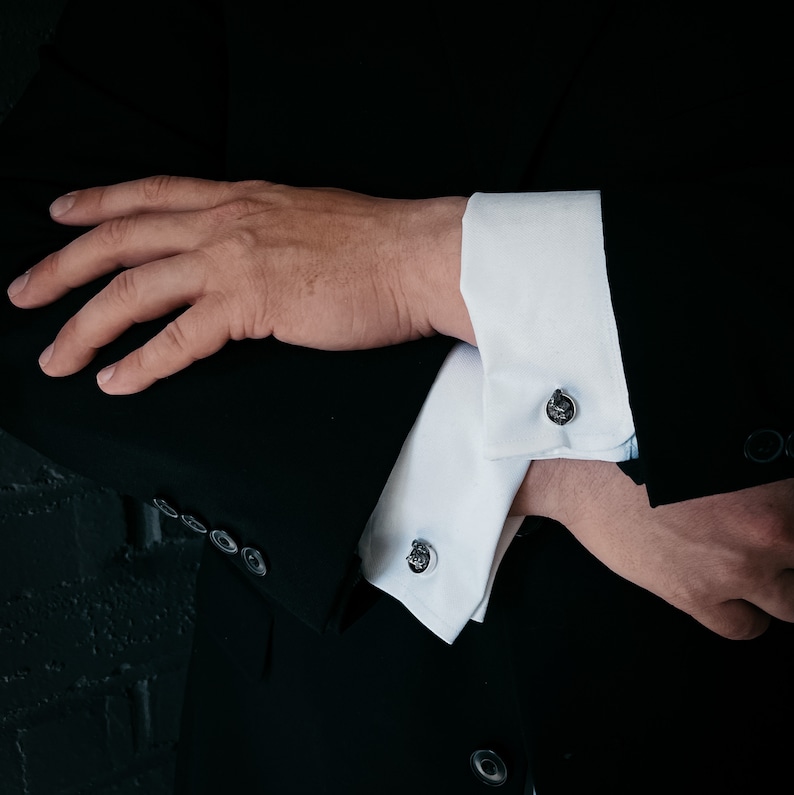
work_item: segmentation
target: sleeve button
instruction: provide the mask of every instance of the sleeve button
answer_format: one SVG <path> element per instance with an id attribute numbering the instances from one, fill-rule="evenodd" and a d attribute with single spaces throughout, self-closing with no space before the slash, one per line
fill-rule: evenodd
<path id="1" fill-rule="evenodd" d="M 256 576 L 263 577 L 268 571 L 264 557 L 260 551 L 253 547 L 246 547 L 242 548 L 241 555 L 244 563 L 249 572 Z"/>
<path id="2" fill-rule="evenodd" d="M 152 501 L 153 505 L 163 514 L 170 518 L 178 518 L 179 513 L 173 505 L 169 501 L 169 500 L 161 496 L 156 496 Z"/>
<path id="3" fill-rule="evenodd" d="M 747 438 L 744 445 L 744 452 L 747 459 L 755 463 L 769 463 L 777 459 L 783 451 L 784 445 L 784 441 L 782 435 L 776 431 L 771 429 L 758 429 L 750 434 Z"/>
<path id="4" fill-rule="evenodd" d="M 181 522 L 194 531 L 201 534 L 206 534 L 208 530 L 207 526 L 195 516 L 187 514 L 182 514 L 180 517 Z"/>
<path id="5" fill-rule="evenodd" d="M 507 767 L 501 757 L 492 750 L 483 749 L 475 751 L 471 756 L 470 761 L 472 770 L 477 778 L 483 783 L 490 786 L 501 786 L 507 779 Z"/>
<path id="6" fill-rule="evenodd" d="M 216 548 L 228 555 L 232 555 L 237 553 L 238 549 L 237 543 L 229 533 L 220 529 L 214 529 L 209 534 L 210 540 Z"/>

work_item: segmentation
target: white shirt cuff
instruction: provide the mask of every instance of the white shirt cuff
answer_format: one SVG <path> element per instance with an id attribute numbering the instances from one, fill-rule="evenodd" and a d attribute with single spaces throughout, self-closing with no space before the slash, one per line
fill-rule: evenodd
<path id="1" fill-rule="evenodd" d="M 508 510 L 527 470 L 528 462 L 517 459 L 494 461 L 483 458 L 481 447 L 482 412 L 482 371 L 477 349 L 460 342 L 446 359 L 394 467 L 359 544 L 363 576 L 370 582 L 402 602 L 425 626 L 450 644 L 471 618 L 482 620 L 498 564 L 522 519 L 506 519 Z M 406 561 L 415 539 L 424 542 L 434 553 L 434 565 L 423 573 L 414 573 Z"/>
<path id="2" fill-rule="evenodd" d="M 365 578 L 403 603 L 430 630 L 451 644 L 469 620 L 483 620 L 500 562 L 522 521 L 506 515 L 532 459 L 557 457 L 623 460 L 636 456 L 634 433 L 606 273 L 598 192 L 561 192 L 557 193 L 474 195 L 464 215 L 461 287 L 474 327 L 479 349 L 459 342 L 445 361 L 404 446 L 358 546 Z M 546 415 L 546 403 L 558 387 L 575 400 L 579 411 L 569 423 L 556 426 Z M 419 574 L 411 570 L 406 559 L 416 539 L 432 550 L 434 565 Z"/>
<path id="3" fill-rule="evenodd" d="M 476 194 L 469 200 L 463 220 L 461 290 L 473 324 L 484 371 L 484 454 L 492 460 L 517 456 L 530 459 L 561 457 L 618 461 L 636 456 L 634 430 L 606 271 L 599 191 L 560 191 L 510 194 Z M 572 398 L 576 406 L 576 415 L 568 424 L 558 425 L 548 419 L 545 407 L 557 388 Z"/>

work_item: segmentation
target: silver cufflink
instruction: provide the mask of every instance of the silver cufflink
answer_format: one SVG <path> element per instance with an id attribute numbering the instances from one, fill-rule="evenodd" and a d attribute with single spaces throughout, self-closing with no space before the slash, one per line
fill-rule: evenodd
<path id="1" fill-rule="evenodd" d="M 420 574 L 425 574 L 429 573 L 434 569 L 437 562 L 437 556 L 433 547 L 421 540 L 414 540 L 412 543 L 412 550 L 406 558 L 409 567 L 413 573 Z"/>
<path id="2" fill-rule="evenodd" d="M 546 405 L 546 416 L 554 423 L 560 425 L 564 425 L 570 422 L 574 417 L 576 413 L 576 406 L 571 396 L 565 393 L 561 389 L 556 389 Z"/>

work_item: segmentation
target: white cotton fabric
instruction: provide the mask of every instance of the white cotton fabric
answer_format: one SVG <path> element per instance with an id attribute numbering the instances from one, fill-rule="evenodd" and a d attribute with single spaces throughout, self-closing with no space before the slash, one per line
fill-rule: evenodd
<path id="1" fill-rule="evenodd" d="M 633 457 L 634 430 L 607 278 L 599 191 L 562 191 L 512 194 L 476 194 L 469 200 L 463 222 L 461 289 L 474 328 L 485 376 L 484 398 L 484 454 L 493 459 L 515 456 L 537 459 L 561 457 L 618 461 Z M 563 427 L 550 422 L 545 415 L 546 403 L 558 387 L 575 401 L 578 415 Z"/>
<path id="2" fill-rule="evenodd" d="M 461 287 L 472 321 L 479 348 L 459 342 L 448 356 L 405 443 L 359 544 L 363 577 L 404 604 L 426 627 L 451 644 L 469 620 L 483 621 L 497 569 L 523 518 L 506 516 L 532 459 L 559 457 L 621 461 L 638 455 L 608 284 L 598 191 L 515 194 L 474 194 L 464 215 Z M 573 397 L 578 414 L 565 426 L 554 425 L 546 416 L 545 405 L 557 387 Z M 432 573 L 415 574 L 405 561 L 415 538 L 431 545 L 438 559 Z"/>
<path id="3" fill-rule="evenodd" d="M 500 545 L 508 509 L 526 473 L 528 462 L 516 459 L 493 461 L 482 456 L 481 434 L 482 422 L 482 369 L 476 348 L 460 342 L 447 357 L 393 470 L 359 544 L 365 578 L 403 603 L 433 632 L 451 644 L 471 617 L 482 615 L 497 562 L 520 524 L 521 517 L 508 522 L 505 541 Z M 438 557 L 432 573 L 413 574 L 406 561 L 415 538 L 429 543 Z"/>

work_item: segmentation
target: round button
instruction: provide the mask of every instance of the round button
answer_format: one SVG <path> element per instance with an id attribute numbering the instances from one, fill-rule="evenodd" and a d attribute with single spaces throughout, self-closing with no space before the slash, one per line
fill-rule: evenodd
<path id="1" fill-rule="evenodd" d="M 167 499 L 159 496 L 157 496 L 152 501 L 153 505 L 165 515 L 171 518 L 177 518 L 179 515 L 178 511 L 173 507 Z"/>
<path id="2" fill-rule="evenodd" d="M 253 547 L 244 547 L 241 552 L 242 559 L 246 567 L 253 575 L 261 577 L 267 573 L 267 565 L 261 552 Z"/>
<path id="3" fill-rule="evenodd" d="M 476 776 L 481 782 L 490 786 L 499 786 L 505 783 L 507 779 L 507 768 L 501 757 L 492 750 L 482 749 L 474 752 L 470 758 L 470 762 L 472 770 Z"/>
<path id="4" fill-rule="evenodd" d="M 223 530 L 215 529 L 210 532 L 209 536 L 212 543 L 221 551 L 230 555 L 237 553 L 238 549 L 237 543 L 230 534 Z"/>
<path id="5" fill-rule="evenodd" d="M 789 457 L 794 459 L 794 431 L 788 437 L 786 443 L 786 455 Z"/>
<path id="6" fill-rule="evenodd" d="M 181 514 L 180 519 L 187 527 L 196 532 L 202 534 L 206 534 L 208 530 L 207 526 L 196 517 L 188 514 Z"/>
<path id="7" fill-rule="evenodd" d="M 437 556 L 434 549 L 427 542 L 417 539 L 412 542 L 412 550 L 406 558 L 409 567 L 414 574 L 428 574 L 433 571 L 437 563 Z"/>
<path id="8" fill-rule="evenodd" d="M 758 463 L 769 463 L 777 459 L 783 451 L 784 445 L 784 440 L 781 434 L 774 430 L 770 429 L 760 429 L 751 433 L 745 442 L 744 449 L 745 456 L 751 461 Z"/>
<path id="9" fill-rule="evenodd" d="M 564 425 L 568 423 L 575 417 L 576 411 L 576 406 L 571 396 L 565 393 L 561 389 L 556 389 L 546 405 L 546 415 L 549 420 L 558 425 Z"/>

